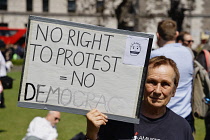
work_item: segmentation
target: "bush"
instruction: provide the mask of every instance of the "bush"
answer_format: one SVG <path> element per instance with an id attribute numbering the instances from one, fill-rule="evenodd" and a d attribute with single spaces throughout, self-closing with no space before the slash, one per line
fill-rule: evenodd
<path id="1" fill-rule="evenodd" d="M 24 59 L 15 59 L 17 60 L 12 60 L 13 65 L 23 65 L 24 61 Z"/>

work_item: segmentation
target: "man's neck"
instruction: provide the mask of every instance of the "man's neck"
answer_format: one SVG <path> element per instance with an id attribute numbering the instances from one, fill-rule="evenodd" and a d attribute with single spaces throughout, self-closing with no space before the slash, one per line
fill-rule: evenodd
<path id="1" fill-rule="evenodd" d="M 143 102 L 142 105 L 141 110 L 141 114 L 142 114 L 147 117 L 152 119 L 156 119 L 162 117 L 166 112 L 166 106 L 160 107 L 161 108 L 154 107 L 148 104 Z"/>
<path id="2" fill-rule="evenodd" d="M 167 41 L 164 45 L 175 43 L 176 43 L 174 39 L 173 41 Z"/>
<path id="3" fill-rule="evenodd" d="M 165 41 L 166 40 L 161 40 L 160 45 L 159 43 L 159 47 L 162 47 L 168 44 L 176 43 L 175 40 Z"/>

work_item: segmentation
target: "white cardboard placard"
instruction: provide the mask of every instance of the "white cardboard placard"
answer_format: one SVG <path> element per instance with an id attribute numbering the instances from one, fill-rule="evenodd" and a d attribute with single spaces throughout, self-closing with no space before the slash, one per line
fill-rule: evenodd
<path id="1" fill-rule="evenodd" d="M 84 115 L 91 109 L 96 108 L 108 115 L 110 119 L 113 119 L 127 122 L 138 123 L 138 117 L 146 73 L 147 67 L 152 45 L 153 35 L 107 28 L 64 21 L 34 16 L 29 16 L 28 29 L 26 43 L 26 50 L 19 95 L 18 106 L 22 107 L 42 109 L 55 110 Z"/>

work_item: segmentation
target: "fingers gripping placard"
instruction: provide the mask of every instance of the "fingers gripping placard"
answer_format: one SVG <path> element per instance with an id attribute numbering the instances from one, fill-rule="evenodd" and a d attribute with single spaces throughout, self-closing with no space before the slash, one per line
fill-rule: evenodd
<path id="1" fill-rule="evenodd" d="M 26 42 L 27 46 L 20 89 L 18 106 L 32 108 L 57 110 L 71 113 L 84 114 L 91 109 L 96 108 L 102 112 L 108 114 L 109 118 L 123 121 L 134 122 L 138 121 L 139 105 L 141 100 L 147 65 L 151 49 L 153 35 L 106 28 L 52 19 L 32 16 L 29 19 L 27 37 Z"/>

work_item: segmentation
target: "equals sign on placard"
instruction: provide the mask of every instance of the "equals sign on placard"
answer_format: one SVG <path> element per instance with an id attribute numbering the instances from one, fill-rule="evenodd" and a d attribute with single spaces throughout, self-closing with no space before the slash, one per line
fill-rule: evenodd
<path id="1" fill-rule="evenodd" d="M 60 80 L 67 80 L 67 77 L 63 76 L 60 76 Z"/>

